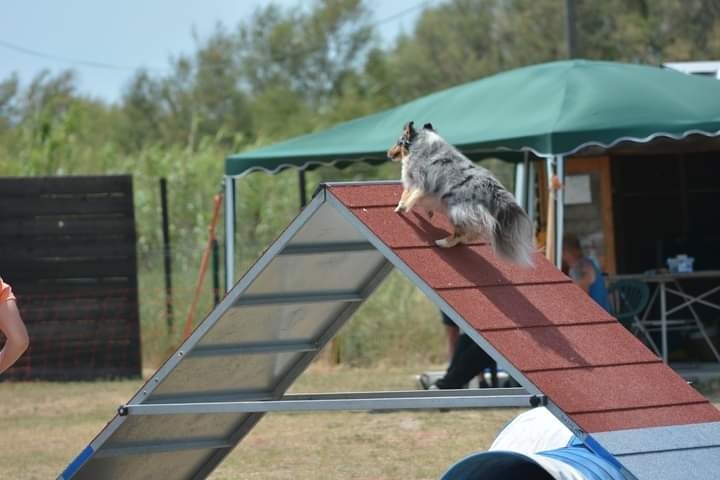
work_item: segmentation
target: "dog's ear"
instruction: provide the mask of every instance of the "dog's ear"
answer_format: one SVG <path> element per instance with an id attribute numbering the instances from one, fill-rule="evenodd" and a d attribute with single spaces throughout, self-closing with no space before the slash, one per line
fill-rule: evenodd
<path id="1" fill-rule="evenodd" d="M 414 121 L 409 121 L 411 122 L 406 123 L 403 129 L 404 136 L 406 136 L 406 138 L 411 139 L 415 137 L 416 133 L 416 131 L 414 127 Z"/>
<path id="2" fill-rule="evenodd" d="M 423 129 L 433 131 L 435 131 L 431 123 L 427 123 L 423 125 Z"/>

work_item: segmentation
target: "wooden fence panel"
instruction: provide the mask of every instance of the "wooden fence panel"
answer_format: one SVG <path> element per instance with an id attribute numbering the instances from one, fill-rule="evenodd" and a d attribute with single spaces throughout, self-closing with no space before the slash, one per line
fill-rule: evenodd
<path id="1" fill-rule="evenodd" d="M 137 376 L 141 373 L 137 279 L 136 238 L 134 218 L 132 176 L 109 176 L 0 178 L 0 274 L 13 288 L 31 339 L 30 348 L 6 376 L 17 379 L 48 379 L 53 380 Z"/>

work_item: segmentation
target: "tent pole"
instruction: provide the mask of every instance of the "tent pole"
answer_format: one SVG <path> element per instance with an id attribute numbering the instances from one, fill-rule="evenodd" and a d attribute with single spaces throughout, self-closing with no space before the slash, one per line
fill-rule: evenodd
<path id="1" fill-rule="evenodd" d="M 299 169 L 298 172 L 299 187 L 300 197 L 300 205 L 301 209 L 305 207 L 307 203 L 306 182 L 305 171 L 304 169 Z"/>
<path id="2" fill-rule="evenodd" d="M 231 176 L 225 176 L 224 182 L 225 204 L 225 282 L 226 292 L 230 290 L 234 284 L 234 265 L 235 215 L 235 179 Z"/>
<path id="3" fill-rule="evenodd" d="M 565 157 L 561 155 L 556 157 L 556 171 L 560 186 L 556 193 L 556 239 L 555 243 L 556 253 L 556 265 L 560 270 L 562 267 L 562 256 L 564 229 L 564 195 L 565 173 Z"/>
<path id="4" fill-rule="evenodd" d="M 554 170 L 553 166 L 554 160 L 554 156 L 550 156 L 545 158 L 548 186 L 548 198 L 547 207 L 546 230 L 546 258 L 552 263 L 556 263 L 555 234 L 555 191 L 553 187 Z"/>
<path id="5" fill-rule="evenodd" d="M 524 208 L 529 214 L 530 210 L 530 191 L 532 183 L 531 168 L 531 163 L 529 157 L 529 152 L 525 151 L 523 159 L 524 170 L 525 176 L 523 186 L 524 192 Z"/>
<path id="6" fill-rule="evenodd" d="M 527 212 L 535 227 L 537 230 L 536 215 L 536 193 L 535 184 L 537 176 L 536 171 L 536 162 L 530 160 L 528 163 L 526 175 L 527 180 L 526 185 L 526 192 Z"/>
<path id="7" fill-rule="evenodd" d="M 527 211 L 527 194 L 526 190 L 527 178 L 527 159 L 522 163 L 517 163 L 515 166 L 515 185 L 514 194 L 516 201 L 523 209 Z"/>
<path id="8" fill-rule="evenodd" d="M 578 58 L 578 41 L 576 21 L 576 9 L 575 0 L 565 0 L 565 28 L 567 47 L 567 55 L 569 59 Z"/>

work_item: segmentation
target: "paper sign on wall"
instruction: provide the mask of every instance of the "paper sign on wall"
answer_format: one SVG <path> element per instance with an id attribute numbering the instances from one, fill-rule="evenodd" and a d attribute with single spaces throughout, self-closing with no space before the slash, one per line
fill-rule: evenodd
<path id="1" fill-rule="evenodd" d="M 590 185 L 590 175 L 585 174 L 583 175 L 570 175 L 566 177 L 564 188 L 565 192 L 564 193 L 565 204 L 570 205 L 585 204 L 592 203 L 592 195 Z"/>

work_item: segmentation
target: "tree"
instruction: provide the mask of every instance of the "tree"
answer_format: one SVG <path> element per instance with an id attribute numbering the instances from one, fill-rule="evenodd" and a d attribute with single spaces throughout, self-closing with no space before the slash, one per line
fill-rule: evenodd
<path id="1" fill-rule="evenodd" d="M 578 27 L 583 54 L 588 58 L 655 64 L 667 61 L 684 61 L 715 58 L 720 54 L 718 35 L 720 31 L 720 4 L 713 0 L 690 0 L 681 2 L 676 0 L 659 0 L 650 2 L 646 0 L 593 2 L 580 0 L 578 7 Z"/>
<path id="2" fill-rule="evenodd" d="M 298 93 L 302 99 L 312 104 L 320 105 L 337 90 L 346 74 L 361 69 L 372 40 L 372 30 L 369 24 L 368 10 L 361 0 L 317 0 L 308 13 L 298 7 L 285 11 L 273 4 L 257 10 L 250 21 L 240 24 L 238 28 L 238 57 L 242 72 L 252 94 L 260 94 L 267 88 L 282 86 Z"/>
<path id="3" fill-rule="evenodd" d="M 564 57 L 562 5 L 555 0 L 453 0 L 426 9 L 421 15 L 413 31 L 399 37 L 396 46 L 381 58 L 368 63 L 367 74 L 382 84 L 381 92 L 396 103 L 403 102 L 431 92 L 481 78 L 499 71 Z"/>
<path id="4" fill-rule="evenodd" d="M 240 140 L 251 135 L 253 124 L 247 94 L 241 90 L 240 73 L 235 57 L 235 39 L 224 31 L 223 25 L 218 25 L 214 34 L 204 43 L 195 56 L 195 74 L 191 90 L 192 116 L 190 145 L 196 146 L 196 138 L 213 137 L 222 144 L 230 148 L 235 147 Z M 242 138 L 235 138 L 238 134 Z"/>
<path id="5" fill-rule="evenodd" d="M 134 74 L 122 98 L 120 111 L 122 115 L 121 123 L 116 128 L 117 133 L 116 141 L 125 151 L 137 151 L 147 144 L 160 137 L 161 108 L 159 102 L 160 85 L 151 77 L 147 70 L 141 69 Z"/>
<path id="6" fill-rule="evenodd" d="M 19 79 L 17 74 L 13 73 L 5 79 L 0 82 L 0 132 L 10 129 L 17 120 L 17 108 L 16 103 L 19 86 Z"/>

